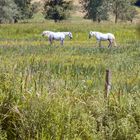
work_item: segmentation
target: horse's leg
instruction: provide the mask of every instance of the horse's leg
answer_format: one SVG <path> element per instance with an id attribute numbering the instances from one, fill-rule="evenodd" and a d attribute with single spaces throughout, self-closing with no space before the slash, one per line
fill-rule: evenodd
<path id="1" fill-rule="evenodd" d="M 63 41 L 65 40 L 61 40 L 61 44 L 63 47 Z"/>
<path id="2" fill-rule="evenodd" d="M 108 38 L 109 43 L 108 47 L 109 49 L 111 45 L 112 47 L 112 41 L 109 39 Z"/>
<path id="3" fill-rule="evenodd" d="M 50 45 L 52 45 L 52 41 L 53 41 L 50 37 L 49 39 Z"/>
<path id="4" fill-rule="evenodd" d="M 101 47 L 101 41 L 100 40 L 96 40 L 96 44 L 95 47 L 99 47 L 97 46 Z"/>
<path id="5" fill-rule="evenodd" d="M 95 48 L 96 46 L 97 48 L 99 44 L 99 40 L 96 40 Z"/>
<path id="6" fill-rule="evenodd" d="M 101 47 L 101 40 L 97 41 L 99 42 L 99 47 Z"/>

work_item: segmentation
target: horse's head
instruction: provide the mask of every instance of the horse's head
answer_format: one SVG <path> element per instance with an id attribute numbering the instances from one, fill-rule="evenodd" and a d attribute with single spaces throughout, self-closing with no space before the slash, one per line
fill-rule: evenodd
<path id="1" fill-rule="evenodd" d="M 70 38 L 71 40 L 73 37 L 72 33 L 70 31 L 68 35 Z"/>
<path id="2" fill-rule="evenodd" d="M 50 32 L 51 31 L 43 31 L 42 34 L 42 36 L 48 36 Z"/>
<path id="3" fill-rule="evenodd" d="M 90 31 L 89 34 L 89 39 L 90 39 L 92 35 L 92 31 Z"/>
<path id="4" fill-rule="evenodd" d="M 94 33 L 96 32 L 91 31 L 89 33 L 89 39 L 96 34 Z"/>

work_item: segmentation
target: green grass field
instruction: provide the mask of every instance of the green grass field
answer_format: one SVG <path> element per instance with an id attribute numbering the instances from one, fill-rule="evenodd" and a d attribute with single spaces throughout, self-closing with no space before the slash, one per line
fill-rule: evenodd
<path id="1" fill-rule="evenodd" d="M 70 140 L 140 140 L 140 57 L 140 40 L 137 31 L 137 25 L 120 23 L 116 25 L 112 23 L 103 23 L 99 24 L 83 20 L 80 22 L 71 20 L 58 23 L 54 23 L 50 21 L 38 23 L 25 23 L 0 25 L 0 140 Z M 95 46 L 95 38 L 88 40 L 88 34 L 90 30 L 105 32 L 111 32 L 115 34 L 118 47 L 107 48 L 108 42 L 103 42 L 102 44 L 105 48 L 99 48 Z M 73 34 L 73 40 L 66 39 L 63 48 L 56 40 L 52 46 L 50 46 L 47 38 L 43 38 L 41 34 L 43 30 L 62 31 L 71 31 Z M 104 97 L 105 75 L 106 69 L 110 69 L 112 73 L 112 79 L 111 77 L 112 86 L 109 98 L 107 103 Z"/>

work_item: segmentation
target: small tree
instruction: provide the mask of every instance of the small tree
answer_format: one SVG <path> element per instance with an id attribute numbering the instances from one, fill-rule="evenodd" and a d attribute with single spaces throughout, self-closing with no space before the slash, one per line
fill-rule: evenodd
<path id="1" fill-rule="evenodd" d="M 67 19 L 68 18 L 70 14 L 69 12 L 72 7 L 72 3 L 71 1 L 57 0 L 46 0 L 45 3 L 44 7 L 44 11 L 45 19 L 53 19 L 56 23 L 59 19 L 59 21 L 65 19 Z"/>
<path id="2" fill-rule="evenodd" d="M 23 19 L 27 19 L 32 17 L 33 15 L 34 10 L 32 4 L 31 5 L 31 0 L 14 0 L 17 5 L 19 10 L 20 10 L 21 14 L 21 18 Z"/>
<path id="3" fill-rule="evenodd" d="M 16 17 L 19 17 L 20 16 L 20 12 L 18 10 L 17 5 L 13 2 L 15 1 L 7 0 L 0 0 L 0 23 L 11 22 L 15 22 Z"/>
<path id="4" fill-rule="evenodd" d="M 110 5 L 111 5 L 110 7 L 113 12 L 115 16 L 115 23 L 119 22 L 118 21 L 118 19 L 124 20 L 125 19 L 130 20 L 131 18 L 131 22 L 134 16 L 135 16 L 136 12 L 134 9 L 133 7 L 132 9 L 132 4 L 136 3 L 135 2 L 135 0 L 110 0 Z"/>
<path id="5" fill-rule="evenodd" d="M 33 3 L 32 4 L 32 11 L 33 13 L 37 13 L 41 10 L 42 10 L 41 7 L 42 9 L 42 5 L 41 2 L 35 2 Z"/>
<path id="6" fill-rule="evenodd" d="M 105 0 L 81 0 L 80 3 L 81 3 L 83 7 L 83 11 L 85 12 L 85 18 L 92 19 L 93 21 L 97 21 L 100 22 L 102 20 L 107 20 L 109 16 L 108 15 L 108 2 Z"/>
<path id="7" fill-rule="evenodd" d="M 138 13 L 137 12 L 134 6 L 131 6 L 127 8 L 126 11 L 127 12 L 122 13 L 119 18 L 122 20 L 126 20 L 131 21 L 131 24 L 133 20 Z"/>

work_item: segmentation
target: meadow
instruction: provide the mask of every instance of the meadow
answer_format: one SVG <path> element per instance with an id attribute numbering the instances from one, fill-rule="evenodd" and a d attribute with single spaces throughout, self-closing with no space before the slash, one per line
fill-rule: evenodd
<path id="1" fill-rule="evenodd" d="M 66 21 L 58 23 L 54 23 L 50 21 L 35 23 L 30 22 L 28 23 L 8 24 L 0 25 L 0 140 L 85 140 L 140 140 L 140 54 L 140 40 L 137 34 L 137 25 L 126 23 L 117 24 L 111 23 L 103 23 L 99 24 L 83 20 L 81 21 Z M 105 32 L 111 32 L 115 34 L 118 47 L 107 48 L 108 42 L 104 42 L 101 44 L 105 47 L 101 48 L 95 46 L 95 38 L 88 40 L 88 34 L 90 30 Z M 71 31 L 73 34 L 73 40 L 66 39 L 62 47 L 59 42 L 55 42 L 51 47 L 49 44 L 47 38 L 43 38 L 41 34 L 43 30 L 62 31 Z M 106 69 L 110 69 L 112 74 L 111 80 L 112 86 L 108 100 L 104 98 L 105 75 Z"/>

